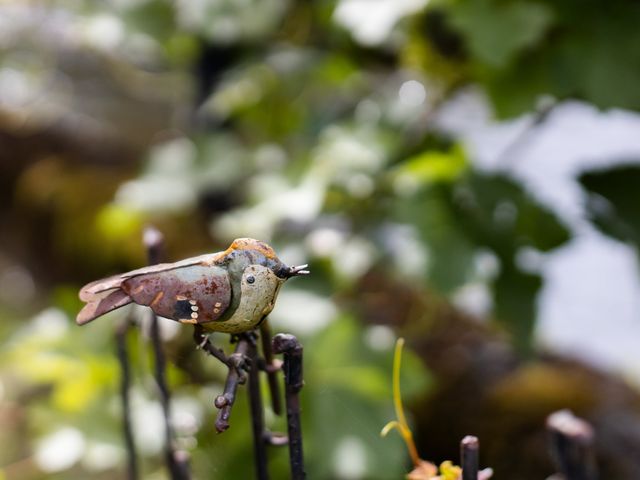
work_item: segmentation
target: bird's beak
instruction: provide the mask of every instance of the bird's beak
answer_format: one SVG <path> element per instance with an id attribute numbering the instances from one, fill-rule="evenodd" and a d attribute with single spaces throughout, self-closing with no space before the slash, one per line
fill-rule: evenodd
<path id="1" fill-rule="evenodd" d="M 287 273 L 286 274 L 286 278 L 288 278 L 296 276 L 301 276 L 310 274 L 310 270 L 307 270 L 308 264 L 293 267 L 289 267 L 289 269 Z"/>

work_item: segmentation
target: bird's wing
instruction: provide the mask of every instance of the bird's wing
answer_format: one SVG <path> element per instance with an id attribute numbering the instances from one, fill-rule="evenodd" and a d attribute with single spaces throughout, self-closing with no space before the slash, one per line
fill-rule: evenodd
<path id="1" fill-rule="evenodd" d="M 83 325 L 104 314 L 128 304 L 132 302 L 132 299 L 123 291 L 119 289 L 112 289 L 101 297 L 96 297 L 87 303 L 77 315 L 76 321 L 79 325 Z"/>
<path id="2" fill-rule="evenodd" d="M 221 257 L 223 252 L 211 254 L 207 254 L 195 257 L 188 258 L 174 263 L 163 263 L 145 267 L 121 274 L 116 275 L 92 282 L 82 287 L 79 294 L 81 301 L 88 302 L 94 300 L 98 297 L 102 297 L 111 290 L 119 288 L 124 280 L 137 276 L 168 271 L 196 265 L 214 265 Z"/>
<path id="3" fill-rule="evenodd" d="M 123 280 L 121 288 L 135 303 L 148 306 L 158 315 L 185 323 L 207 323 L 220 319 L 231 303 L 232 291 L 228 273 L 222 266 L 198 265 L 190 265 L 190 268 L 177 268 L 152 272 L 148 274 L 138 274 Z"/>
<path id="4" fill-rule="evenodd" d="M 209 265 L 213 263 L 219 255 L 219 253 L 215 253 L 213 254 L 207 254 L 189 258 L 173 263 L 163 263 L 137 269 L 120 275 L 121 278 L 130 278 L 134 276 L 153 273 L 157 273 L 195 265 Z"/>

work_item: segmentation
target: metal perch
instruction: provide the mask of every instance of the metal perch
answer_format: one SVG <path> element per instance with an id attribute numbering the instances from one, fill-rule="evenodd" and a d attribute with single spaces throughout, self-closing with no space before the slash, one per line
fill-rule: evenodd
<path id="1" fill-rule="evenodd" d="M 303 348 L 295 336 L 288 334 L 278 334 L 273 339 L 273 350 L 284 355 L 283 369 L 285 378 L 285 385 L 287 420 L 288 430 L 291 476 L 292 480 L 302 480 L 306 478 L 304 467 L 302 437 L 300 414 L 300 404 L 299 393 L 303 386 Z"/>

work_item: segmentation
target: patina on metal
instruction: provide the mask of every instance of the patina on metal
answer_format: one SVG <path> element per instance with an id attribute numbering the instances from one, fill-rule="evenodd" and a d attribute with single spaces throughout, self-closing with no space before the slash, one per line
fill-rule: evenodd
<path id="1" fill-rule="evenodd" d="M 150 266 L 90 283 L 80 290 L 80 299 L 88 303 L 77 316 L 77 323 L 83 325 L 102 315 L 132 302 L 149 307 L 158 315 L 184 323 L 200 325 L 206 330 L 236 334 L 253 330 L 272 311 L 280 288 L 288 278 L 309 273 L 305 266 L 289 267 L 279 260 L 273 249 L 264 242 L 248 238 L 235 239 L 227 250 L 171 263 Z"/>

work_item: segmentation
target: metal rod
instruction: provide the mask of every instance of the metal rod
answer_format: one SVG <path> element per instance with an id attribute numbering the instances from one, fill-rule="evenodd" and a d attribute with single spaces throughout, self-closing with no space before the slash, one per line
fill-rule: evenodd
<path id="1" fill-rule="evenodd" d="M 271 331 L 267 318 L 260 324 L 260 336 L 265 370 L 267 374 L 268 383 L 271 399 L 272 411 L 279 416 L 282 412 L 282 404 L 280 392 L 279 382 L 277 374 L 277 368 L 274 364 L 274 359 L 271 342 Z"/>
<path id="2" fill-rule="evenodd" d="M 246 336 L 241 336 L 238 342 L 234 353 L 228 357 L 228 361 L 229 369 L 223 393 L 217 397 L 214 402 L 215 406 L 219 409 L 215 424 L 216 429 L 220 434 L 229 428 L 229 420 L 232 408 L 235 401 L 238 385 L 246 382 L 246 377 L 242 371 L 246 367 L 247 354 L 249 350 L 250 342 Z"/>
<path id="3" fill-rule="evenodd" d="M 479 464 L 479 441 L 477 437 L 469 435 L 464 437 L 461 442 L 461 454 L 462 476 L 462 480 L 478 480 Z"/>
<path id="4" fill-rule="evenodd" d="M 158 320 L 157 316 L 151 311 L 151 322 L 150 335 L 152 343 L 155 361 L 154 370 L 154 375 L 159 392 L 164 417 L 165 435 L 165 460 L 172 480 L 190 480 L 190 475 L 187 452 L 178 452 L 174 444 L 174 434 L 170 418 L 171 395 L 166 380 L 166 361 L 162 345 Z M 147 249 L 148 261 L 151 265 L 161 262 L 164 239 L 162 234 L 154 228 L 150 227 L 144 230 L 143 241 Z"/>
<path id="5" fill-rule="evenodd" d="M 288 334 L 278 334 L 273 339 L 272 345 L 274 352 L 284 354 L 283 368 L 285 379 L 285 395 L 287 418 L 291 475 L 292 480 L 303 480 L 307 477 L 304 468 L 302 434 L 300 416 L 300 404 L 299 393 L 303 385 L 303 348 L 295 336 Z"/>
<path id="6" fill-rule="evenodd" d="M 209 339 L 208 335 L 200 324 L 194 325 L 194 330 L 193 339 L 197 346 L 210 355 L 216 358 L 223 363 L 229 367 L 229 358 L 225 355 L 223 350 L 213 345 Z"/>
<path id="7" fill-rule="evenodd" d="M 260 371 L 258 367 L 258 363 L 257 346 L 254 342 L 250 342 L 248 354 L 251 364 L 248 374 L 248 390 L 250 411 L 252 423 L 256 477 L 259 480 L 268 480 L 269 476 L 267 466 L 267 445 L 264 424 L 264 415 L 263 406 L 260 388 Z"/>
<path id="8" fill-rule="evenodd" d="M 131 373 L 128 349 L 127 348 L 127 334 L 132 324 L 130 318 L 126 318 L 117 328 L 115 334 L 117 356 L 121 370 L 120 393 L 121 401 L 123 412 L 123 431 L 127 456 L 127 480 L 136 480 L 138 476 L 137 456 L 131 423 L 131 412 L 129 392 L 131 381 Z"/>
<path id="9" fill-rule="evenodd" d="M 561 410 L 550 415 L 547 419 L 547 428 L 550 434 L 551 452 L 559 472 L 568 480 L 595 480 L 597 475 L 592 448 L 594 437 L 594 433 L 591 425 L 568 410 Z"/>

